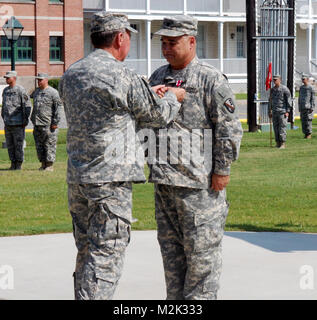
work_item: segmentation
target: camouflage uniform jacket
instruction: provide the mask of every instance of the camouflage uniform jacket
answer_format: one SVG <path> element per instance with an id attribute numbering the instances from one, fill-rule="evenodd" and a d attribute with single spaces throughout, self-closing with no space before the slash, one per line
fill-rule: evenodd
<path id="1" fill-rule="evenodd" d="M 302 85 L 300 88 L 298 103 L 300 112 L 303 111 L 308 110 L 306 109 L 314 110 L 315 106 L 315 91 L 313 87 L 314 86 L 309 85 L 305 86 L 306 85 Z"/>
<path id="2" fill-rule="evenodd" d="M 144 158 L 134 157 L 138 151 L 143 149 L 137 136 L 135 126 L 140 123 L 146 126 L 155 127 L 166 126 L 175 116 L 179 110 L 180 106 L 174 94 L 170 93 L 161 100 L 151 89 L 147 81 L 127 68 L 123 63 L 117 60 L 108 52 L 97 48 L 85 58 L 74 63 L 65 73 L 61 80 L 59 89 L 61 98 L 63 102 L 68 126 L 67 143 L 67 150 L 69 158 L 67 179 L 68 183 L 91 184 L 105 183 L 115 181 L 145 181 L 144 170 Z"/>
<path id="3" fill-rule="evenodd" d="M 8 85 L 3 91 L 2 98 L 3 96 L 3 102 L 1 111 L 1 115 L 6 126 L 24 125 L 26 125 L 28 122 L 32 107 L 30 99 L 28 95 L 23 87 L 18 85 L 16 85 L 12 88 Z"/>
<path id="4" fill-rule="evenodd" d="M 31 118 L 33 125 L 42 126 L 58 125 L 60 119 L 60 115 L 62 104 L 57 90 L 49 86 L 42 91 L 39 87 L 33 92 L 31 96 L 34 100 L 32 113 Z"/>
<path id="5" fill-rule="evenodd" d="M 229 175 L 231 163 L 238 158 L 242 133 L 242 128 L 238 116 L 238 111 L 235 105 L 232 91 L 225 76 L 214 67 L 201 61 L 196 56 L 189 65 L 179 73 L 175 73 L 168 64 L 163 66 L 154 72 L 149 80 L 151 85 L 164 84 L 168 86 L 180 86 L 186 90 L 186 95 L 177 118 L 167 127 L 168 135 L 177 135 L 187 137 L 187 145 L 182 141 L 182 152 L 190 154 L 190 158 L 180 160 L 180 148 L 170 146 L 167 151 L 168 155 L 166 164 L 160 158 L 151 166 L 150 181 L 162 184 L 201 189 L 205 189 L 210 186 L 212 174 Z M 204 149 L 204 162 L 193 160 Z M 162 130 L 155 133 L 162 136 Z M 179 161 L 174 162 L 176 157 Z"/>
<path id="6" fill-rule="evenodd" d="M 270 94 L 270 98 L 269 109 L 274 113 L 283 114 L 288 113 L 291 111 L 292 105 L 291 94 L 288 88 L 282 84 L 278 87 L 273 87 L 271 90 Z"/>

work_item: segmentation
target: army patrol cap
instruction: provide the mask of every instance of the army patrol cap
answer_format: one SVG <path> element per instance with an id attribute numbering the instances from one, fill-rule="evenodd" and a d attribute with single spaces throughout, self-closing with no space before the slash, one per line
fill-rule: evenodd
<path id="1" fill-rule="evenodd" d="M 307 79 L 309 79 L 309 75 L 305 74 L 302 74 L 302 80 Z"/>
<path id="2" fill-rule="evenodd" d="M 15 71 L 9 71 L 4 75 L 4 79 L 5 78 L 17 77 L 17 72 Z"/>
<path id="3" fill-rule="evenodd" d="M 49 75 L 45 73 L 38 73 L 38 75 L 34 78 L 36 79 L 40 79 L 41 80 L 50 78 L 49 77 Z"/>
<path id="4" fill-rule="evenodd" d="M 91 23 L 91 34 L 101 32 L 108 32 L 110 33 L 124 29 L 126 29 L 134 33 L 138 33 L 138 31 L 131 27 L 130 23 L 128 22 L 128 18 L 126 15 L 119 13 L 113 13 L 104 11 L 96 13 L 92 16 Z"/>
<path id="5" fill-rule="evenodd" d="M 174 37 L 176 37 L 184 35 L 197 36 L 198 22 L 196 19 L 189 16 L 182 15 L 178 15 L 178 16 L 167 17 L 163 19 L 163 24 L 160 30 L 155 33 L 155 35 Z"/>
<path id="6" fill-rule="evenodd" d="M 281 79 L 281 76 L 278 74 L 273 76 L 273 80 L 280 79 Z"/>

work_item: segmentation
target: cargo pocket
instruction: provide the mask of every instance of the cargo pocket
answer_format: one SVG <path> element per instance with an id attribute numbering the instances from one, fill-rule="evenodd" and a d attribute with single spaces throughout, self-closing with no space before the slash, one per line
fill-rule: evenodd
<path id="1" fill-rule="evenodd" d="M 195 221 L 196 235 L 194 247 L 195 252 L 201 252 L 209 250 L 215 248 L 219 246 L 223 237 L 225 223 L 228 212 L 228 204 L 226 201 L 211 207 L 207 211 L 199 213 L 195 215 Z"/>

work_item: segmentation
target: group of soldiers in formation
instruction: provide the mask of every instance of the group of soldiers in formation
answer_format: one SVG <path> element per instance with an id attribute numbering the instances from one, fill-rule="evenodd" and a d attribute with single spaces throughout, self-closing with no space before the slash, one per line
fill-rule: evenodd
<path id="1" fill-rule="evenodd" d="M 292 106 L 292 100 L 290 91 L 286 86 L 281 83 L 281 76 L 278 75 L 273 76 L 274 86 L 270 91 L 269 114 L 273 121 L 273 123 L 276 144 L 276 148 L 285 149 L 286 145 L 287 125 L 288 119 Z M 302 126 L 302 130 L 305 139 L 312 139 L 312 121 L 314 116 L 315 102 L 315 89 L 309 82 L 309 76 L 303 73 L 302 80 L 303 85 L 300 87 L 298 105 Z"/>
<path id="2" fill-rule="evenodd" d="M 10 170 L 21 170 L 24 159 L 24 150 L 25 128 L 28 124 L 30 118 L 34 126 L 33 134 L 38 158 L 41 163 L 40 170 L 53 171 L 53 166 L 56 156 L 56 148 L 58 133 L 58 126 L 62 104 L 57 90 L 48 85 L 48 74 L 40 73 L 36 76 L 39 85 L 30 97 L 22 86 L 17 84 L 17 71 L 8 71 L 4 77 L 8 85 L 3 91 L 2 97 L 3 99 L 1 113 L 5 127 L 5 134 L 6 144 L 11 164 Z M 33 98 L 33 111 L 31 102 L 31 98 Z"/>
<path id="3" fill-rule="evenodd" d="M 156 153 L 149 166 L 150 170 L 149 181 L 155 184 L 155 215 L 158 231 L 157 235 L 164 266 L 167 299 L 203 300 L 216 299 L 222 266 L 221 245 L 229 206 L 226 196 L 226 187 L 229 183 L 231 163 L 238 158 L 243 133 L 232 91 L 225 76 L 214 67 L 199 60 L 196 54 L 197 20 L 192 17 L 182 15 L 164 18 L 162 28 L 154 34 L 161 37 L 162 52 L 168 63 L 154 72 L 148 81 L 129 69 L 122 63 L 129 53 L 131 34 L 137 32 L 130 24 L 126 15 L 117 13 L 100 12 L 93 15 L 91 22 L 91 41 L 95 49 L 92 53 L 70 66 L 61 79 L 59 86 L 60 99 L 56 90 L 40 85 L 47 75 L 38 74 L 39 88 L 33 93 L 34 105 L 31 119 L 34 125 L 34 135 L 42 171 L 48 169 L 54 161 L 59 108 L 63 103 L 68 127 L 67 142 L 68 163 L 67 167 L 68 203 L 73 225 L 73 233 L 78 251 L 74 275 L 74 289 L 75 299 L 112 299 L 122 273 L 126 248 L 130 242 L 132 214 L 132 183 L 142 183 L 146 181 L 144 173 L 144 158 L 133 156 L 132 146 L 139 150 L 146 138 L 137 134 L 139 129 L 146 128 L 153 133 Z M 9 86 L 4 90 L 2 113 L 4 119 L 8 149 L 13 169 L 19 169 L 23 159 L 22 143 L 31 107 L 30 100 L 24 89 L 10 82 L 16 75 L 9 72 L 6 76 Z M 283 148 L 286 140 L 285 126 L 290 106 L 289 90 L 280 84 L 280 77 L 274 76 L 275 85 L 271 93 L 271 107 L 277 145 Z M 314 90 L 307 84 L 301 88 L 300 102 L 301 114 L 306 119 L 311 119 Z M 307 139 L 311 134 L 311 125 L 306 125 L 303 130 Z M 184 143 L 179 137 L 189 137 L 189 144 Z M 203 151 L 203 161 L 196 161 Z"/>

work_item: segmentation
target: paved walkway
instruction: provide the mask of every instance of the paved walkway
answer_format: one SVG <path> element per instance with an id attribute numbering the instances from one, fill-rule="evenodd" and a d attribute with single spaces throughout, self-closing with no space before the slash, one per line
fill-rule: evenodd
<path id="1" fill-rule="evenodd" d="M 241 299 L 245 300 L 254 299 L 317 299 L 317 234 L 275 233 L 225 232 L 223 244 L 223 270 L 221 278 L 221 288 L 219 294 L 219 299 Z M 8 274 L 4 266 L 12 266 L 14 274 L 14 290 L 0 290 L 0 299 L 24 299 L 73 300 L 73 283 L 72 276 L 76 254 L 72 233 L 22 237 L 8 237 L 0 238 L 0 288 L 3 284 L 4 277 Z M 165 290 L 162 264 L 158 245 L 156 239 L 156 231 L 134 231 L 127 252 L 123 275 L 115 295 L 115 300 L 148 300 L 165 299 Z M 304 286 L 312 288 L 303 290 Z"/>

